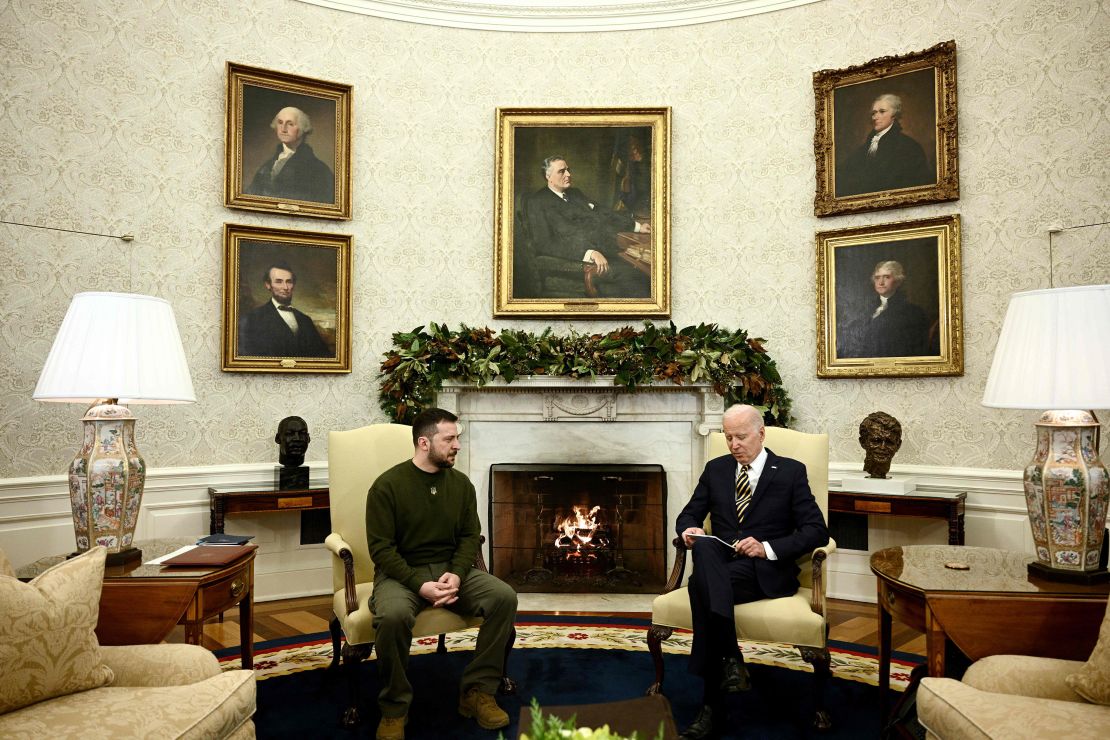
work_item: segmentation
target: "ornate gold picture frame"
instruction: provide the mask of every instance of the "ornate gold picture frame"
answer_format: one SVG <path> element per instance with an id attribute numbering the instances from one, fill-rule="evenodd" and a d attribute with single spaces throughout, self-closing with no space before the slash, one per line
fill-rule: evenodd
<path id="1" fill-rule="evenodd" d="M 817 233 L 817 374 L 819 378 L 904 377 L 960 375 L 964 374 L 961 279 L 961 226 L 959 214 L 942 217 L 821 232 Z"/>
<path id="2" fill-rule="evenodd" d="M 955 200 L 959 197 L 956 52 L 955 41 L 947 41 L 917 53 L 884 57 L 842 70 L 823 70 L 813 73 L 815 100 L 816 216 L 824 216 L 869 211 Z"/>
<path id="3" fill-rule="evenodd" d="M 319 373 L 345 373 L 351 371 L 351 292 L 352 236 L 338 234 L 224 224 L 223 310 L 222 315 L 223 335 L 222 370 L 233 372 Z"/>
<path id="4" fill-rule="evenodd" d="M 579 318 L 627 316 L 665 317 L 670 315 L 670 244 L 669 221 L 670 167 L 670 107 L 652 108 L 502 108 L 497 110 L 494 276 L 494 316 Z"/>
<path id="5" fill-rule="evenodd" d="M 239 209 L 335 219 L 351 218 L 351 86 L 227 62 L 225 206 Z"/>

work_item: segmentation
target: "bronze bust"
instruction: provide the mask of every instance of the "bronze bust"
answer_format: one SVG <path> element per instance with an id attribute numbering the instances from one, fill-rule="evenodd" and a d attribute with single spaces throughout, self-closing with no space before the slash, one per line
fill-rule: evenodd
<path id="1" fill-rule="evenodd" d="M 295 468 L 303 465 L 306 452 L 311 439 L 306 422 L 300 416 L 290 416 L 280 420 L 274 441 L 279 444 L 279 461 L 284 468 Z"/>
<path id="2" fill-rule="evenodd" d="M 897 419 L 883 412 L 872 412 L 862 421 L 859 428 L 859 442 L 865 451 L 864 470 L 870 478 L 887 478 L 892 459 L 901 446 L 902 438 L 901 425 Z"/>

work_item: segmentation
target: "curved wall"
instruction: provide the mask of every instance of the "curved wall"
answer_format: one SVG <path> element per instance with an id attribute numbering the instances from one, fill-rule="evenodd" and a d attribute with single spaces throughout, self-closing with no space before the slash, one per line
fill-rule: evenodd
<path id="1" fill-rule="evenodd" d="M 857 424 L 869 412 L 881 409 L 901 419 L 905 438 L 898 465 L 1018 469 L 1030 454 L 1036 413 L 986 409 L 978 404 L 1010 292 L 1048 286 L 1048 226 L 1107 221 L 1109 132 L 1105 97 L 1110 71 L 1110 13 L 1105 3 L 1040 0 L 957 3 L 832 0 L 745 18 L 670 29 L 586 34 L 522 34 L 440 28 L 346 13 L 293 0 L 260 0 L 247 4 L 196 0 L 159 4 L 154 12 L 126 0 L 83 0 L 53 4 L 16 0 L 0 8 L 0 42 L 8 55 L 2 78 L 0 220 L 106 233 L 134 232 L 134 243 L 0 224 L 0 241 L 9 267 L 2 282 L 0 479 L 59 475 L 78 444 L 79 407 L 31 402 L 31 392 L 71 295 L 80 290 L 126 290 L 160 295 L 173 303 L 189 356 L 199 403 L 186 407 L 144 407 L 137 412 L 143 454 L 153 468 L 265 463 L 277 459 L 272 435 L 280 417 L 300 414 L 315 434 L 308 459 L 326 460 L 326 432 L 380 420 L 374 375 L 392 334 L 430 321 L 538 329 L 545 322 L 491 319 L 494 110 L 499 106 L 673 106 L 673 319 L 678 326 L 710 320 L 766 338 L 795 403 L 798 429 L 830 432 L 833 461 L 860 461 Z M 957 212 L 962 215 L 967 374 L 960 378 L 819 381 L 815 376 L 815 231 Z M 814 184 L 812 72 L 925 48 L 950 37 L 958 41 L 962 194 L 957 203 L 818 220 L 811 214 Z M 220 371 L 221 230 L 224 221 L 354 234 L 354 372 L 340 376 L 229 374 Z M 337 223 L 228 210 L 222 206 L 224 64 L 228 60 L 354 84 L 354 220 Z M 1055 236 L 1056 283 L 1106 282 L 1108 231 L 1084 228 Z M 633 322 L 586 321 L 556 325 L 594 332 Z"/>

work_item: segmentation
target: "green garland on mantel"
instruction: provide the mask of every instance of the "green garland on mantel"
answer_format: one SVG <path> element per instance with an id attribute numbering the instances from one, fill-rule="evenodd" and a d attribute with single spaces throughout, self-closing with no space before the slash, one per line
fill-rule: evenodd
<path id="1" fill-rule="evenodd" d="M 555 335 L 549 327 L 539 334 L 518 330 L 503 330 L 498 334 L 488 327 L 451 330 L 444 323 L 393 334 L 394 348 L 385 353 L 380 372 L 379 406 L 397 423 L 410 423 L 417 413 L 430 406 L 445 379 L 482 386 L 499 377 L 508 384 L 519 376 L 542 375 L 577 378 L 612 375 L 614 384 L 630 389 L 659 380 L 676 383 L 708 382 L 728 403 L 747 403 L 762 409 L 767 423 L 786 426 L 790 419 L 790 401 L 773 360 L 764 349 L 762 338 L 749 338 L 745 330 L 728 331 L 709 323 L 677 329 L 671 321 L 664 328 L 645 321 L 642 332 L 628 326 L 603 334 L 581 334 L 572 330 L 568 335 Z"/>

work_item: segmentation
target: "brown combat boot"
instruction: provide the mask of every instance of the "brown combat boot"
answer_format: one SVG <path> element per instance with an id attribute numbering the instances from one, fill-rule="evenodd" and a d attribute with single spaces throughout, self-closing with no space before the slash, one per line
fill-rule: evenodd
<path id="1" fill-rule="evenodd" d="M 400 717 L 382 717 L 377 729 L 376 740 L 404 740 L 405 732 L 404 728 L 407 723 L 407 715 Z"/>
<path id="2" fill-rule="evenodd" d="M 509 724 L 508 714 L 499 707 L 493 695 L 482 692 L 478 687 L 471 687 L 460 697 L 458 709 L 462 717 L 475 718 L 480 727 L 489 730 L 505 727 Z"/>

